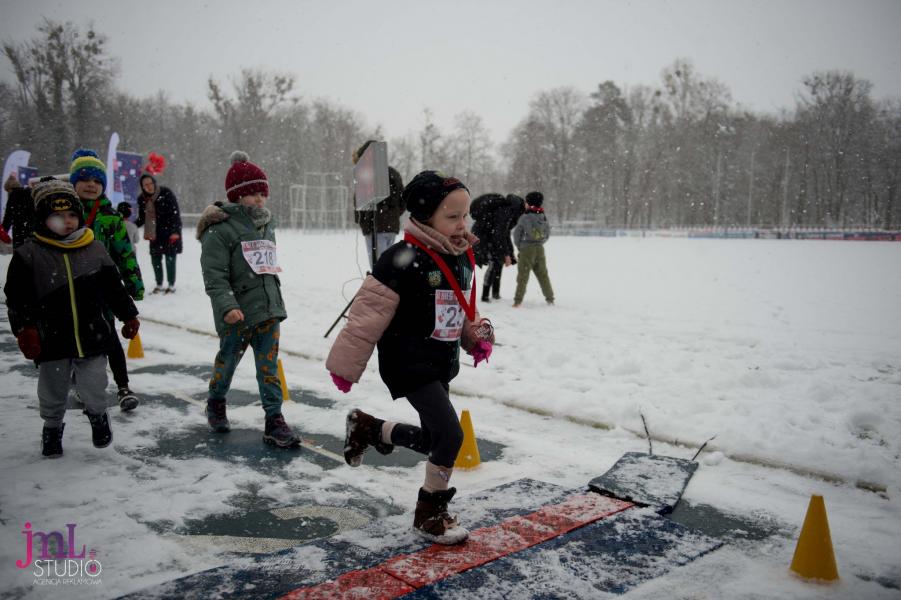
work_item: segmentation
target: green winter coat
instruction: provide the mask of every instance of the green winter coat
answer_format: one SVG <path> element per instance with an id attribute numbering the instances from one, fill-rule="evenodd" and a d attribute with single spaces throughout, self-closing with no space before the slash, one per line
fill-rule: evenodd
<path id="1" fill-rule="evenodd" d="M 127 292 L 135 300 L 142 300 L 144 293 L 144 285 L 133 245 L 131 243 L 123 218 L 113 208 L 111 203 L 104 195 L 94 201 L 81 199 L 86 225 L 92 229 L 96 241 L 100 242 L 106 249 L 117 268 Z M 92 219 L 90 219 L 96 203 L 100 203 Z"/>
<path id="2" fill-rule="evenodd" d="M 211 300 L 215 325 L 218 335 L 223 335 L 227 326 L 223 319 L 228 312 L 238 308 L 244 313 L 244 325 L 251 327 L 271 319 L 285 320 L 287 315 L 280 289 L 280 280 L 276 274 L 256 274 L 243 255 L 241 241 L 268 240 L 275 243 L 274 227 L 268 222 L 259 227 L 255 227 L 249 214 L 249 209 L 236 204 L 217 203 L 206 208 L 202 214 L 197 227 L 197 237 L 201 243 L 201 264 L 206 292 Z"/>

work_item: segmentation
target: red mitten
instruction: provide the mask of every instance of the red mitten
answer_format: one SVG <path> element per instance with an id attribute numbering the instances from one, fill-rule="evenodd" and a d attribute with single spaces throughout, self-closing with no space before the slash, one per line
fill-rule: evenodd
<path id="1" fill-rule="evenodd" d="M 353 383 L 334 373 L 330 373 L 332 380 L 337 388 L 344 393 L 348 393 L 351 389 Z"/>
<path id="2" fill-rule="evenodd" d="M 18 345 L 26 359 L 35 360 L 41 355 L 41 346 L 39 333 L 35 327 L 25 327 L 16 334 Z"/>
<path id="3" fill-rule="evenodd" d="M 474 368 L 483 360 L 487 363 L 493 349 L 493 346 L 491 342 L 487 340 L 481 340 L 468 352 L 474 359 Z"/>
<path id="4" fill-rule="evenodd" d="M 4 228 L 0 227 L 0 241 L 1 241 L 6 244 L 10 244 L 11 243 L 11 239 L 10 237 Z"/>
<path id="5" fill-rule="evenodd" d="M 169 244 L 174 244 L 179 240 L 181 236 L 176 233 L 174 233 L 169 236 Z"/>
<path id="6" fill-rule="evenodd" d="M 122 336 L 128 339 L 133 339 L 137 335 L 139 328 L 140 324 L 139 319 L 135 318 L 124 322 L 121 330 Z"/>

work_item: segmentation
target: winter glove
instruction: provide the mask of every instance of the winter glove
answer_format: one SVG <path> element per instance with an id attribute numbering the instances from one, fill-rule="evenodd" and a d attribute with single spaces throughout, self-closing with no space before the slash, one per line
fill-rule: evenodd
<path id="1" fill-rule="evenodd" d="M 351 389 L 353 383 L 334 373 L 330 373 L 332 380 L 337 388 L 344 393 L 348 393 Z"/>
<path id="2" fill-rule="evenodd" d="M 169 236 L 169 244 L 174 244 L 179 240 L 181 236 L 176 233 L 174 233 Z"/>
<path id="3" fill-rule="evenodd" d="M 468 353 L 474 358 L 474 368 L 483 360 L 487 363 L 493 349 L 493 346 L 491 342 L 487 340 L 479 340 L 476 344 Z"/>
<path id="4" fill-rule="evenodd" d="M 140 323 L 137 318 L 134 318 L 124 322 L 121 331 L 122 336 L 127 339 L 133 339 L 137 334 L 139 329 Z"/>
<path id="5" fill-rule="evenodd" d="M 35 327 L 23 327 L 16 336 L 19 347 L 26 359 L 35 360 L 40 356 L 41 352 L 40 335 Z"/>
<path id="6" fill-rule="evenodd" d="M 10 244 L 11 243 L 11 239 L 9 235 L 4 228 L 0 227 L 0 241 L 1 241 L 6 244 Z"/>

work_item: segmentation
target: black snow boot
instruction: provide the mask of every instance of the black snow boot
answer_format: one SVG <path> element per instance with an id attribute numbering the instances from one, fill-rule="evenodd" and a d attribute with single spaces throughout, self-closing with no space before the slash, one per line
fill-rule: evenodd
<path id="1" fill-rule="evenodd" d="M 118 389 L 117 396 L 120 410 L 124 412 L 130 411 L 136 408 L 139 404 L 138 397 L 130 390 L 128 386 L 123 386 Z"/>
<path id="2" fill-rule="evenodd" d="M 98 415 L 93 415 L 85 411 L 84 414 L 86 414 L 90 422 L 92 430 L 92 440 L 95 448 L 104 448 L 110 445 L 113 437 L 108 416 L 106 411 Z"/>
<path id="3" fill-rule="evenodd" d="M 62 440 L 65 424 L 61 423 L 59 427 L 55 428 L 49 428 L 45 426 L 42 431 L 42 455 L 46 458 L 57 458 L 63 455 Z"/>
<path id="4" fill-rule="evenodd" d="M 270 417 L 266 417 L 263 441 L 270 444 L 285 448 L 296 447 L 301 444 L 301 439 L 296 434 L 292 428 L 287 425 L 282 414 L 277 414 Z"/>
<path id="5" fill-rule="evenodd" d="M 209 398 L 207 401 L 206 414 L 208 418 L 208 423 L 211 430 L 216 433 L 226 433 L 230 431 L 230 426 L 226 412 L 226 399 L 215 399 Z"/>
<path id="6" fill-rule="evenodd" d="M 413 529 L 422 537 L 439 544 L 448 545 L 458 544 L 466 540 L 469 534 L 468 530 L 458 524 L 456 516 L 448 513 L 448 504 L 456 493 L 456 489 L 452 487 L 442 491 L 428 492 L 420 488 L 414 516 Z"/>
<path id="7" fill-rule="evenodd" d="M 386 455 L 393 452 L 394 446 L 381 441 L 381 431 L 384 420 L 378 419 L 358 409 L 352 409 L 346 417 L 346 435 L 344 449 L 344 454 L 347 464 L 353 467 L 360 466 L 364 454 L 370 445 L 376 448 L 379 453 Z"/>
<path id="8" fill-rule="evenodd" d="M 481 301 L 484 302 L 489 303 L 491 298 L 490 297 L 491 288 L 487 285 L 483 285 L 483 290 L 481 298 Z"/>

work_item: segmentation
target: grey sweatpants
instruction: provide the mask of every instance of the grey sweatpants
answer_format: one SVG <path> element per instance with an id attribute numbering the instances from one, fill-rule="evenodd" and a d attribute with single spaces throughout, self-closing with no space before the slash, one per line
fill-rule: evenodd
<path id="1" fill-rule="evenodd" d="M 55 360 L 39 363 L 38 392 L 40 415 L 48 428 L 58 428 L 64 419 L 68 395 L 74 374 L 75 388 L 88 413 L 96 415 L 104 413 L 106 409 L 106 398 L 107 374 L 106 370 L 107 358 L 105 354 L 92 357 Z"/>

